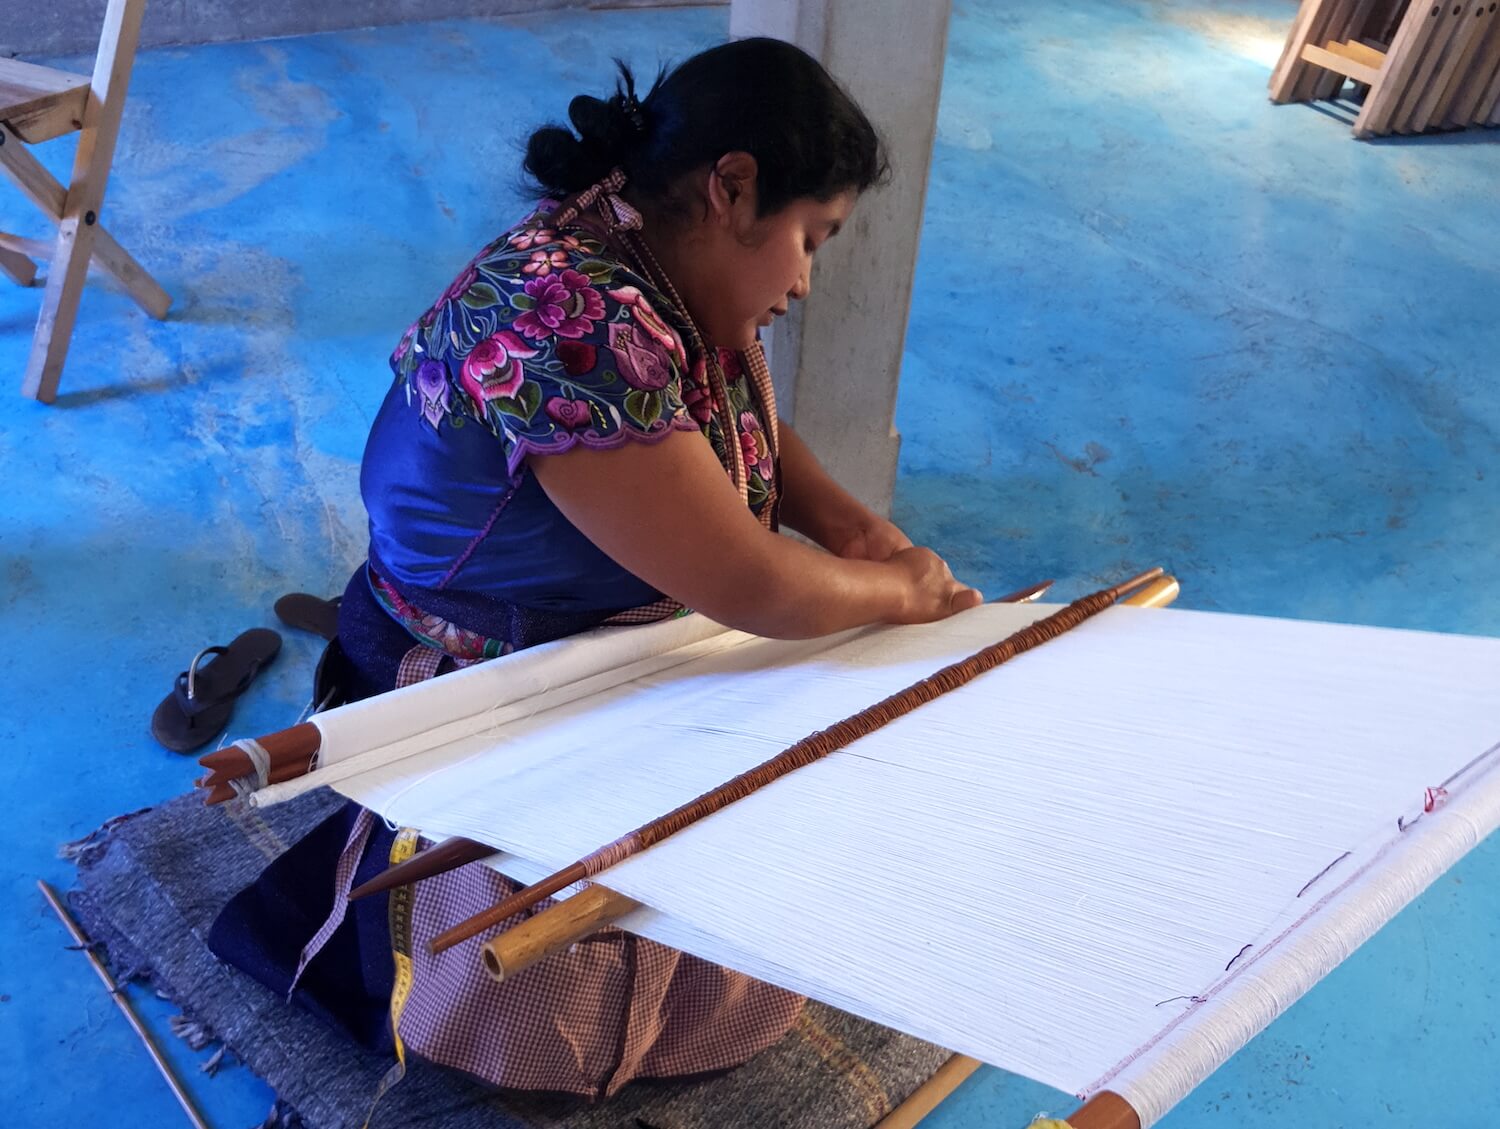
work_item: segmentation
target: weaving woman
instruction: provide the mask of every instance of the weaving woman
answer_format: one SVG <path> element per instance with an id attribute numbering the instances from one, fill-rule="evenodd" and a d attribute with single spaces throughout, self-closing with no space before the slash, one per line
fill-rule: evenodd
<path id="1" fill-rule="evenodd" d="M 580 96 L 569 108 L 574 129 L 544 128 L 530 138 L 524 167 L 548 198 L 532 216 L 485 247 L 401 339 L 391 360 L 397 377 L 374 423 L 361 472 L 372 542 L 341 603 L 339 631 L 347 696 L 361 697 L 601 625 L 650 622 L 692 608 L 732 627 L 781 638 L 814 636 L 873 622 L 930 622 L 980 602 L 941 562 L 834 484 L 790 426 L 779 423 L 757 332 L 807 294 L 813 257 L 885 171 L 878 136 L 862 112 L 809 55 L 779 41 L 747 40 L 705 51 L 664 76 L 640 99 L 627 69 L 609 101 Z M 385 895 L 344 906 L 333 896 L 386 867 L 394 835 L 365 811 L 349 807 L 286 853 L 224 911 L 211 938 L 217 953 L 379 1048 L 389 1039 L 393 940 L 415 958 L 415 980 L 399 1028 L 410 1050 L 500 1086 L 603 1098 L 636 1077 L 686 1077 L 733 1067 L 781 1038 L 799 1012 L 799 997 L 613 929 L 503 985 L 486 978 L 472 942 L 431 958 L 424 941 L 513 891 L 511 882 L 475 864 L 418 885 L 408 937 L 391 936 Z M 804 533 L 819 549 L 776 534 L 779 525 Z"/>

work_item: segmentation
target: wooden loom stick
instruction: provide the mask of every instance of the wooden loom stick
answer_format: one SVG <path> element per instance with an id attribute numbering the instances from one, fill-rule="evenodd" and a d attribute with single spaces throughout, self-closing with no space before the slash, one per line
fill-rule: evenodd
<path id="1" fill-rule="evenodd" d="M 352 901 L 438 875 L 499 853 L 497 848 L 478 841 L 462 837 L 451 837 L 384 871 L 352 890 L 349 896 Z"/>
<path id="2" fill-rule="evenodd" d="M 1055 584 L 1055 580 L 1050 579 L 1037 584 L 1024 588 L 997 598 L 992 603 L 1024 603 L 1033 602 L 1039 599 Z"/>
<path id="3" fill-rule="evenodd" d="M 537 913 L 486 942 L 482 949 L 482 958 L 487 971 L 499 981 L 513 976 L 548 956 L 565 949 L 641 907 L 641 903 L 598 884 L 591 884 L 582 891 Z M 1181 590 L 1175 577 L 1162 576 L 1123 601 L 1126 605 L 1149 608 L 1162 607 L 1172 603 Z M 916 1123 L 888 1119 L 876 1129 L 898 1129 Z M 962 1059 L 971 1064 L 955 1085 L 978 1065 L 974 1060 L 957 1055 L 951 1062 Z M 588 901 L 573 905 L 587 896 Z"/>
<path id="4" fill-rule="evenodd" d="M 349 897 L 355 900 L 428 878 L 499 853 L 497 849 L 475 840 L 462 837 L 451 837 L 406 861 L 388 869 L 352 890 Z M 1051 588 L 1056 581 L 1050 579 L 997 598 L 994 603 L 1022 603 L 1036 601 Z M 209 786 L 220 782 L 214 777 L 206 781 Z"/>
<path id="5" fill-rule="evenodd" d="M 875 1125 L 872 1129 L 914 1129 L 970 1076 L 983 1065 L 979 1060 L 963 1055 L 954 1055 L 894 1109 Z"/>
<path id="6" fill-rule="evenodd" d="M 430 952 L 439 953 L 490 928 L 568 886 L 594 876 L 786 774 L 822 758 L 1028 650 L 1062 634 L 1114 604 L 1118 599 L 1163 576 L 1164 570 L 1158 567 L 1113 587 L 1088 595 L 1022 630 L 840 722 L 807 737 L 757 767 L 590 854 L 566 868 L 445 931 L 429 943 Z"/>
<path id="7" fill-rule="evenodd" d="M 1141 1129 L 1141 1121 L 1137 1112 L 1120 1096 L 1110 1091 L 1103 1091 L 1093 1097 L 1080 1109 L 1067 1119 L 1073 1129 Z"/>
<path id="8" fill-rule="evenodd" d="M 110 995 L 146 1047 L 159 1071 L 167 1082 L 185 1113 L 197 1129 L 208 1129 L 207 1124 L 198 1112 L 191 1099 L 172 1071 L 166 1059 L 135 1011 L 129 1000 L 92 948 L 88 939 L 51 887 L 44 880 L 38 880 L 37 886 L 75 942 L 85 954 Z"/>

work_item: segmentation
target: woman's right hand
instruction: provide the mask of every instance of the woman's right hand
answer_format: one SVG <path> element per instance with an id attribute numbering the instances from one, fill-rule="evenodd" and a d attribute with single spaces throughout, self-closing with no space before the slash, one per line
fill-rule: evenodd
<path id="1" fill-rule="evenodd" d="M 979 605 L 984 599 L 979 591 L 956 580 L 946 562 L 931 550 L 923 547 L 911 547 L 895 552 L 887 562 L 891 567 L 901 570 L 905 584 L 905 600 L 889 622 L 905 624 L 918 624 L 936 621 Z"/>

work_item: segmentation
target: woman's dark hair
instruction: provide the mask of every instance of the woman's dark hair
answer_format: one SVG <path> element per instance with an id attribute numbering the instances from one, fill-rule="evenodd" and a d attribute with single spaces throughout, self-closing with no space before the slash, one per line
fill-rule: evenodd
<path id="1" fill-rule="evenodd" d="M 756 158 L 758 215 L 771 215 L 800 197 L 826 201 L 846 190 L 861 192 L 882 180 L 888 168 L 882 142 L 865 114 L 814 58 L 791 44 L 769 38 L 750 38 L 706 50 L 670 70 L 662 70 L 644 99 L 637 97 L 633 73 L 622 61 L 615 94 L 606 101 L 585 95 L 574 98 L 568 110 L 574 130 L 554 125 L 535 131 L 527 144 L 524 169 L 547 195 L 566 196 L 591 186 L 619 166 L 640 198 L 680 210 L 685 202 L 674 200 L 671 191 L 685 173 L 712 164 L 728 152 L 744 151 Z"/>

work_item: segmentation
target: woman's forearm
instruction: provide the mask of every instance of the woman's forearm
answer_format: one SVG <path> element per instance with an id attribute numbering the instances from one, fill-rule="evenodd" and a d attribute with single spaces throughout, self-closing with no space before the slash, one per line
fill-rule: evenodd
<path id="1" fill-rule="evenodd" d="M 897 550 L 872 557 L 838 556 L 772 533 L 751 514 L 701 436 L 680 431 L 654 444 L 631 444 L 611 451 L 578 450 L 533 458 L 528 465 L 551 500 L 574 526 L 617 564 L 661 592 L 725 624 L 770 637 L 808 638 L 874 622 L 926 622 L 963 609 L 979 597 L 954 580 L 943 561 L 928 550 Z"/>
<path id="2" fill-rule="evenodd" d="M 782 524 L 834 552 L 861 529 L 878 520 L 877 516 L 834 480 L 820 464 L 810 449 L 792 427 L 783 423 L 780 428 L 780 454 L 783 492 L 781 508 Z"/>

